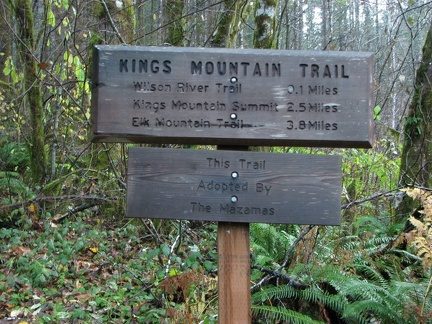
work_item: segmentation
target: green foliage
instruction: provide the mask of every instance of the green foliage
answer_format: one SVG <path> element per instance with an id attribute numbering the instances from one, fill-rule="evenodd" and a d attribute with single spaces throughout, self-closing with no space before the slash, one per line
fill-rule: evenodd
<path id="1" fill-rule="evenodd" d="M 0 170 L 7 171 L 19 171 L 24 172 L 29 164 L 29 153 L 25 144 L 12 141 L 9 141 L 9 138 L 3 135 L 0 139 Z"/>
<path id="2" fill-rule="evenodd" d="M 22 180 L 20 174 L 16 172 L 10 172 L 0 171 L 0 185 L 4 190 L 2 199 L 3 203 L 12 203 L 17 199 L 15 199 L 17 195 L 21 199 L 25 198 L 31 195 L 31 191 L 27 188 L 26 184 Z"/>
<path id="3" fill-rule="evenodd" d="M 423 118 L 414 116 L 410 116 L 406 118 L 405 124 L 405 128 L 408 130 L 410 135 L 413 136 L 417 136 L 422 134 L 421 123 Z M 409 140 L 409 138 L 406 139 Z"/>
<path id="4" fill-rule="evenodd" d="M 340 312 L 344 309 L 344 305 L 347 304 L 347 300 L 343 296 L 337 295 L 333 295 L 326 291 L 324 291 L 318 287 L 310 287 L 304 290 L 296 289 L 289 285 L 280 285 L 282 286 L 270 287 L 266 288 L 259 292 L 253 295 L 253 302 L 263 302 L 272 300 L 283 299 L 289 299 L 293 298 L 299 300 L 307 301 L 308 303 L 315 304 L 320 303 L 325 306 L 335 311 Z"/>
<path id="5" fill-rule="evenodd" d="M 206 259 L 209 271 L 216 269 L 214 244 L 194 242 L 202 246 L 201 250 L 194 244 L 183 246 L 176 252 L 168 238 L 159 245 L 146 241 L 146 233 L 132 223 L 116 224 L 115 229 L 106 229 L 106 225 L 101 220 L 82 213 L 80 217 L 57 224 L 45 220 L 38 229 L 0 228 L 0 301 L 8 304 L 10 309 L 4 311 L 8 314 L 12 311 L 42 323 L 47 323 L 64 320 L 72 320 L 107 322 L 118 320 L 151 323 L 159 323 L 168 315 L 167 310 L 174 307 L 178 310 L 209 321 L 215 312 L 215 302 L 214 293 L 217 281 L 201 266 Z M 163 289 L 169 282 L 178 284 L 179 289 L 184 288 L 184 295 L 177 296 L 172 290 L 170 294 Z M 193 282 L 193 289 L 185 288 Z M 189 235 L 187 229 L 183 228 L 186 232 L 185 239 Z M 209 228 L 205 233 L 213 231 Z"/>
<path id="6" fill-rule="evenodd" d="M 302 6 L 293 1 L 279 6 L 273 1 L 267 2 L 275 11 L 269 10 L 265 16 L 250 15 L 257 2 L 225 1 L 225 9 L 172 1 L 171 18 L 152 2 L 106 1 L 109 13 L 100 2 L 92 2 L 88 10 L 67 0 L 38 1 L 38 10 L 45 13 L 44 19 L 31 26 L 38 38 L 28 57 L 36 65 L 33 77 L 25 79 L 23 59 L 27 49 L 17 50 L 23 42 L 16 29 L 9 33 L 15 37 L 3 46 L 0 88 L 0 202 L 1 213 L 0 244 L 0 314 L 17 314 L 32 322 L 49 323 L 73 322 L 92 323 L 138 322 L 143 323 L 180 322 L 186 320 L 215 324 L 217 310 L 216 277 L 217 262 L 215 225 L 164 220 L 124 221 L 127 145 L 89 144 L 91 56 L 90 48 L 95 44 L 113 44 L 119 38 L 110 20 L 126 40 L 144 44 L 159 44 L 169 38 L 176 44 L 207 45 L 213 34 L 215 42 L 245 48 L 252 44 L 252 33 L 264 48 L 284 43 L 287 48 L 302 48 L 308 42 L 321 47 L 315 31 L 325 32 L 317 27 L 315 5 Z M 317 228 L 297 243 L 304 226 L 259 224 L 251 224 L 251 263 L 275 270 L 308 288 L 295 289 L 281 277 L 264 283 L 253 296 L 253 318 L 260 323 L 286 322 L 291 323 L 339 322 L 356 323 L 426 323 L 431 317 L 430 218 L 411 219 L 412 231 L 401 236 L 405 223 L 394 220 L 391 200 L 381 196 L 346 210 L 339 228 Z M 398 187 L 400 139 L 391 140 L 380 134 L 373 150 L 279 147 L 266 149 L 281 154 L 343 154 L 343 198 L 345 204 Z M 29 179 L 30 153 L 29 105 L 23 100 L 28 89 L 42 90 L 44 145 L 39 151 L 47 154 L 48 174 L 46 181 L 38 186 Z M 378 76 L 376 80 L 376 103 L 372 113 L 378 129 L 389 122 L 387 99 L 381 93 L 392 94 Z M 412 135 L 426 135 L 421 118 L 410 109 L 405 125 Z M 356 10 L 352 1 L 336 1 L 330 17 L 348 17 L 346 13 Z M 416 11 L 411 7 L 406 14 L 399 14 L 413 35 L 417 35 Z M 399 72 L 383 71 L 382 77 L 409 75 L 403 65 L 389 64 Z M 251 278 L 254 285 L 271 276 L 254 269 Z M 107 199 L 107 203 L 89 206 L 78 197 Z M 329 19 L 328 30 L 343 30 L 343 20 Z M 358 7 L 367 22 L 370 18 L 370 3 Z M 382 65 L 380 53 L 392 58 L 386 51 L 377 51 L 376 67 Z M 395 39 L 395 47 L 406 43 L 414 54 L 416 46 Z M 421 100 L 423 107 L 430 107 L 430 95 Z M 18 26 L 19 20 L 6 17 L 4 21 L 14 21 L 8 27 Z M 416 87 L 414 97 L 420 99 L 423 87 Z M 398 96 L 394 97 L 400 107 L 408 106 Z M 304 19 L 314 22 L 310 28 L 303 27 Z M 419 75 L 426 73 L 429 64 L 419 68 Z M 398 91 L 402 78 L 390 86 Z M 377 26 L 375 30 L 391 33 L 388 29 Z M 430 56 L 430 49 L 425 47 L 425 58 Z M 423 15 L 418 21 L 430 21 Z M 286 267 L 280 268 L 284 261 L 289 261 Z M 138 26 L 144 20 L 147 26 Z M 84 207 L 76 212 L 75 207 Z"/>
<path id="7" fill-rule="evenodd" d="M 293 280 L 306 285 L 307 289 L 298 289 L 282 279 L 271 282 L 277 286 L 264 286 L 251 297 L 255 306 L 265 306 L 266 312 L 254 313 L 258 320 L 266 320 L 272 317 L 271 312 L 279 313 L 280 307 L 295 311 L 302 310 L 302 314 L 314 320 L 329 320 L 327 316 L 350 323 L 368 323 L 375 319 L 385 323 L 411 323 L 424 322 L 431 313 L 432 299 L 429 295 L 430 286 L 430 277 L 429 270 L 422 268 L 419 257 L 408 251 L 392 248 L 392 244 L 402 231 L 404 224 L 395 224 L 390 217 L 358 216 L 353 224 L 344 224 L 339 228 L 323 228 L 314 235 L 320 238 L 315 241 L 308 238 L 295 253 L 300 255 L 306 251 L 313 251 L 305 263 L 297 263 L 286 269 L 282 269 L 282 273 L 287 275 Z M 290 322 L 288 313 L 283 320 Z M 413 276 L 414 273 L 424 273 L 420 276 Z M 422 195 L 423 201 L 429 195 Z M 350 235 L 341 235 L 341 233 L 350 233 Z M 267 267 L 271 267 L 271 263 L 267 263 Z M 294 256 L 298 260 L 304 260 Z"/>
<path id="8" fill-rule="evenodd" d="M 310 311 L 324 307 L 338 316 L 351 323 L 369 323 L 374 317 L 386 323 L 414 323 L 420 317 L 415 312 L 413 306 L 416 302 L 417 295 L 416 290 L 420 289 L 424 291 L 427 284 L 419 284 L 385 280 L 378 272 L 366 266 L 355 266 L 362 269 L 364 275 L 360 277 L 354 273 L 342 270 L 338 267 L 332 266 L 325 266 L 321 268 L 307 269 L 312 280 L 309 287 L 303 290 L 296 289 L 288 285 L 266 288 L 253 295 L 253 301 L 260 304 L 268 302 L 275 303 L 287 300 L 294 300 L 300 303 L 308 303 Z M 267 306 L 265 316 L 269 316 L 272 311 L 279 312 L 279 307 L 273 307 Z M 290 321 L 289 317 L 285 317 L 284 321 Z"/>
<path id="9" fill-rule="evenodd" d="M 7 137 L 0 137 L 0 206 L 5 205 L 12 204 L 34 198 L 35 196 L 33 191 L 28 185 L 26 180 L 22 175 L 27 169 L 29 161 L 29 155 L 26 146 L 23 144 L 11 141 L 9 143 Z M 0 211 L 0 224 L 12 222 L 18 219 L 23 213 L 23 208 L 18 208 L 9 213 Z"/>
<path id="10" fill-rule="evenodd" d="M 376 149 L 372 151 L 361 150 L 357 149 L 343 150 L 341 151 L 343 159 L 342 167 L 343 171 L 343 197 L 347 203 L 354 201 L 362 197 L 368 197 L 378 192 L 396 188 L 398 187 L 400 159 L 397 155 L 400 147 L 391 141 L 383 139 L 376 144 Z M 379 212 L 389 213 L 394 208 L 389 201 L 382 200 L 378 201 L 367 202 L 363 203 L 359 208 L 352 208 L 353 211 L 363 215 L 371 213 L 375 214 Z M 381 203 L 378 206 L 377 202 Z"/>
<path id="11" fill-rule="evenodd" d="M 14 86 L 18 84 L 22 79 L 23 75 L 16 69 L 14 61 L 13 61 L 11 56 L 9 56 L 5 61 L 5 62 L 2 73 L 6 76 L 7 78 L 8 76 L 12 86 Z"/>
<path id="12" fill-rule="evenodd" d="M 287 250 L 296 237 L 298 230 L 298 226 L 289 225 L 285 226 L 281 226 L 259 223 L 255 223 L 250 226 L 251 240 L 251 247 L 253 251 L 253 255 L 256 259 L 256 263 L 262 266 L 270 266 L 280 264 L 283 260 Z"/>
<path id="13" fill-rule="evenodd" d="M 274 322 L 281 321 L 289 323 L 298 324 L 312 324 L 325 323 L 321 321 L 317 321 L 312 319 L 306 315 L 291 310 L 283 307 L 276 307 L 261 305 L 263 306 L 253 306 L 252 311 L 254 315 L 266 319 L 265 321 L 259 321 L 256 323 L 269 323 L 269 319 L 272 323 Z"/>
<path id="14" fill-rule="evenodd" d="M 380 121 L 382 117 L 381 117 L 380 113 L 382 109 L 380 109 L 382 108 L 378 105 L 374 107 L 374 120 Z"/>

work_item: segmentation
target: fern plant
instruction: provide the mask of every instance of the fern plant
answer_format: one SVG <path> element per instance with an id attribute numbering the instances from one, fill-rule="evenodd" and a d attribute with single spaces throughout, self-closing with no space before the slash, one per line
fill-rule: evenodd
<path id="1" fill-rule="evenodd" d="M 325 266 L 323 267 L 301 267 L 303 271 L 307 271 L 310 279 L 309 287 L 302 290 L 286 285 L 267 287 L 256 293 L 251 297 L 256 306 L 252 308 L 258 310 L 254 314 L 263 316 L 267 319 L 274 318 L 290 323 L 295 321 L 289 317 L 294 315 L 295 309 L 288 312 L 281 312 L 280 307 L 284 306 L 293 305 L 293 300 L 302 305 L 303 313 L 306 308 L 310 312 L 304 320 L 324 320 L 328 322 L 344 320 L 349 323 L 369 323 L 374 320 L 384 323 L 418 323 L 419 317 L 414 308 L 419 290 L 426 291 L 426 284 L 411 283 L 385 280 L 378 272 L 364 266 L 359 267 L 369 278 L 369 280 L 357 275 L 355 271 L 350 270 L 346 271 L 337 266 Z"/>
<path id="2" fill-rule="evenodd" d="M 252 312 L 255 317 L 265 318 L 260 320 L 256 323 L 269 323 L 282 322 L 294 324 L 320 324 L 325 322 L 314 320 L 308 316 L 292 310 L 282 307 L 276 307 L 265 305 L 261 305 L 257 306 L 252 306 Z"/>
<path id="3" fill-rule="evenodd" d="M 254 307 L 259 306 L 260 311 L 253 313 L 266 319 L 275 318 L 291 324 L 292 312 L 284 312 L 282 320 L 280 307 L 296 312 L 300 312 L 311 320 L 319 320 L 328 322 L 343 321 L 350 323 L 369 323 L 374 320 L 383 323 L 421 323 L 426 312 L 421 314 L 418 301 L 425 299 L 425 309 L 429 311 L 430 299 L 423 298 L 428 292 L 428 282 L 418 281 L 407 282 L 412 279 L 412 272 L 417 270 L 415 263 L 419 258 L 407 251 L 392 250 L 383 254 L 379 252 L 391 243 L 394 238 L 385 220 L 366 217 L 355 223 L 349 236 L 339 236 L 345 229 L 321 228 L 319 240 L 314 243 L 313 256 L 308 263 L 298 264 L 288 269 L 289 276 L 307 286 L 304 290 L 296 289 L 286 284 L 263 288 L 253 296 Z"/>
<path id="4" fill-rule="evenodd" d="M 425 271 L 429 271 L 429 281 L 423 300 L 421 311 L 422 316 L 425 312 L 425 309 L 431 309 L 427 307 L 428 299 L 432 286 L 432 276 L 430 272 L 432 269 L 432 192 L 421 188 L 409 188 L 404 190 L 408 196 L 420 201 L 422 207 L 417 211 L 420 215 L 419 219 L 411 215 L 409 219 L 410 223 L 415 227 L 411 232 L 404 236 L 407 241 L 414 249 L 418 257 L 420 257 Z"/>
<path id="5" fill-rule="evenodd" d="M 260 223 L 251 224 L 250 234 L 251 238 L 251 246 L 255 263 L 256 263 L 262 266 L 270 266 L 268 265 L 278 266 L 283 260 L 288 249 L 297 236 L 299 227 L 295 225 L 288 225 L 286 228 L 281 225 L 276 225 Z"/>
<path id="6" fill-rule="evenodd" d="M 418 256 L 422 258 L 422 263 L 425 269 L 429 269 L 432 265 L 432 192 L 418 188 L 411 189 L 405 189 L 406 193 L 411 197 L 420 201 L 422 208 L 417 211 L 422 216 L 418 219 L 412 215 L 410 216 L 409 221 L 414 225 L 415 229 L 410 232 L 406 237 L 408 239 L 408 243 L 414 247 Z"/>

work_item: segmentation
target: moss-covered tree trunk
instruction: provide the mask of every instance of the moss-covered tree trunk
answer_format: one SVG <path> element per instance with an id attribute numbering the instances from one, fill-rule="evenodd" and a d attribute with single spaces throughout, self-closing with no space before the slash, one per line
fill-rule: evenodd
<path id="1" fill-rule="evenodd" d="M 185 0 L 165 0 L 165 6 L 164 11 L 165 11 L 168 23 L 167 32 L 167 36 L 165 39 L 165 43 L 172 46 L 184 46 L 185 34 L 185 20 L 183 17 L 183 13 L 185 4 Z"/>
<path id="2" fill-rule="evenodd" d="M 432 24 L 428 32 L 422 54 L 422 61 L 417 71 L 415 85 L 415 92 L 409 110 L 404 128 L 404 142 L 401 160 L 400 177 L 400 186 L 418 186 L 432 188 L 432 90 Z M 409 206 L 402 206 L 401 212 L 407 211 Z"/>
<path id="3" fill-rule="evenodd" d="M 277 33 L 276 12 L 278 1 L 276 0 L 256 0 L 255 3 L 254 13 L 255 21 L 255 27 L 253 40 L 254 48 L 269 49 L 275 49 L 277 46 Z M 258 147 L 257 150 L 262 151 L 269 151 L 269 147 Z"/>
<path id="4" fill-rule="evenodd" d="M 44 115 L 42 93 L 38 76 L 38 66 L 35 56 L 36 46 L 34 36 L 34 24 L 31 0 L 16 0 L 14 9 L 17 22 L 20 40 L 16 44 L 21 56 L 24 75 L 24 96 L 26 105 L 29 109 L 30 113 L 30 119 L 28 129 L 30 133 L 30 139 L 29 146 L 31 171 L 34 182 L 40 184 L 44 182 L 46 177 L 47 163 L 44 138 L 44 122 L 43 124 Z"/>
<path id="5" fill-rule="evenodd" d="M 278 1 L 276 0 L 256 0 L 255 5 L 255 24 L 254 39 L 253 43 L 255 48 L 273 49 L 277 47 L 277 29 L 276 12 Z"/>
<path id="6" fill-rule="evenodd" d="M 11 55 L 12 50 L 11 43 L 12 37 L 11 33 L 0 33 L 0 51 L 3 53 L 0 56 L 0 67 L 4 67 L 7 58 Z M 5 10 L 4 11 L 2 20 L 0 17 L 0 30 L 4 31 L 8 30 L 7 22 L 10 22 L 10 12 Z M 8 77 L 4 73 L 0 73 L 0 88 L 3 87 L 8 88 Z"/>
<path id="7" fill-rule="evenodd" d="M 245 20 L 249 12 L 248 8 L 248 4 L 246 1 L 226 0 L 224 2 L 224 10 L 223 14 L 212 39 L 212 47 L 224 47 L 231 48 L 235 46 L 242 23 L 241 21 L 242 15 Z"/>
<path id="8" fill-rule="evenodd" d="M 133 0 L 110 1 L 106 0 L 100 0 L 98 1 L 93 1 L 91 7 L 91 15 L 96 18 L 96 22 L 93 26 L 92 33 L 95 33 L 97 38 L 102 39 L 109 44 L 114 44 L 118 42 L 122 44 L 133 44 L 135 37 L 136 25 L 135 8 Z M 117 38 L 117 41 L 112 40 L 111 37 Z M 108 32 L 111 28 L 112 32 Z"/>

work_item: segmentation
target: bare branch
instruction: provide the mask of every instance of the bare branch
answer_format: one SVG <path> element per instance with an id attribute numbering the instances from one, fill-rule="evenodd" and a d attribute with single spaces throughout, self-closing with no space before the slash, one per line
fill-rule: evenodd
<path id="1" fill-rule="evenodd" d="M 293 243 L 287 252 L 284 260 L 282 264 L 278 269 L 278 271 L 288 266 L 290 262 L 290 256 L 292 253 L 294 249 L 303 238 L 316 226 L 314 225 L 309 225 L 299 236 Z"/>
<path id="2" fill-rule="evenodd" d="M 33 199 L 20 202 L 12 204 L 0 206 L 0 211 L 12 210 L 18 208 L 26 206 L 32 203 L 39 202 L 55 202 L 63 200 L 82 200 L 86 201 L 90 203 L 96 203 L 93 205 L 97 205 L 106 202 L 111 202 L 117 199 L 115 198 L 104 198 L 91 196 L 69 195 L 65 195 L 61 196 L 43 196 L 37 197 Z"/>
<path id="3" fill-rule="evenodd" d="M 343 210 L 348 209 L 356 205 L 358 205 L 368 201 L 374 200 L 384 196 L 385 197 L 390 197 L 388 196 L 394 197 L 398 193 L 392 194 L 392 192 L 398 191 L 402 188 L 397 188 L 395 189 L 389 190 L 384 192 L 378 193 L 365 198 L 353 201 L 347 204 L 341 206 L 342 211 Z"/>
<path id="4" fill-rule="evenodd" d="M 268 269 L 258 265 L 255 265 L 250 268 L 255 269 L 256 269 L 268 274 L 272 277 L 275 278 L 279 278 L 283 280 L 289 285 L 295 288 L 300 289 L 306 289 L 308 286 L 296 281 L 292 278 L 286 275 L 279 272 L 280 271 Z M 254 287 L 257 285 L 253 286 L 254 289 L 259 287 Z"/>
<path id="5" fill-rule="evenodd" d="M 116 35 L 119 39 L 121 43 L 126 45 L 127 44 L 126 42 L 121 35 L 116 26 L 109 11 L 108 6 L 107 6 L 105 1 L 103 0 L 101 0 L 101 2 L 107 15 L 109 22 L 114 31 Z"/>

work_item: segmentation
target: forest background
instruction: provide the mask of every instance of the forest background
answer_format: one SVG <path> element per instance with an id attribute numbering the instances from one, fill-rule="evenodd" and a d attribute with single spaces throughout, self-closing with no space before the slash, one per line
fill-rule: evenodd
<path id="1" fill-rule="evenodd" d="M 342 224 L 338 227 L 251 224 L 251 271 L 252 314 L 254 323 L 430 323 L 432 316 L 432 194 L 431 162 L 432 64 L 432 1 L 418 0 L 158 0 L 1 0 L 0 8 L 0 320 L 36 322 L 117 323 L 217 323 L 217 271 L 216 224 L 209 222 L 143 219 L 124 219 L 128 144 L 93 144 L 89 142 L 92 47 L 97 44 L 290 49 L 320 51 L 369 51 L 375 55 L 374 96 L 375 145 L 371 150 L 275 147 L 266 150 L 279 153 L 338 154 L 343 156 Z M 215 149 L 195 146 L 187 149 Z"/>

